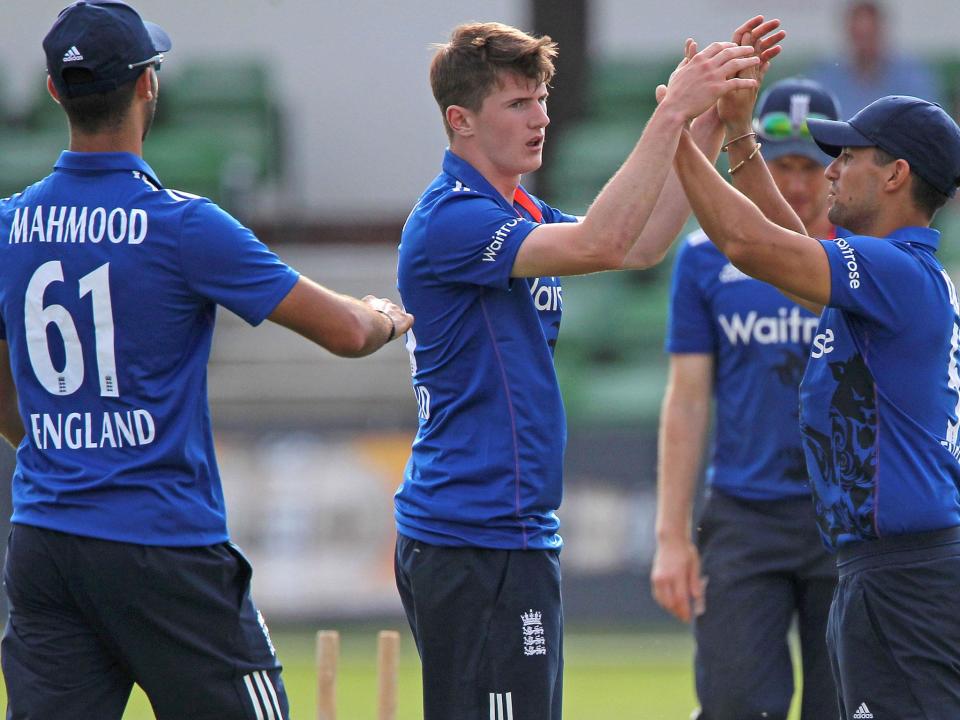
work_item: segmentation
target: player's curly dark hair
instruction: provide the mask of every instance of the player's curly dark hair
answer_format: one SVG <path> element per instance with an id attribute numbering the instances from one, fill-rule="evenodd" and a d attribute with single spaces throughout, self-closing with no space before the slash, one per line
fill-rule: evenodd
<path id="1" fill-rule="evenodd" d="M 937 211 L 947 203 L 949 197 L 935 188 L 928 182 L 915 172 L 912 172 L 911 198 L 916 206 L 926 214 L 928 218 L 932 220 Z M 898 158 L 879 147 L 875 147 L 873 158 L 875 165 L 882 166 L 893 162 Z"/>
<path id="2" fill-rule="evenodd" d="M 94 134 L 118 128 L 129 110 L 133 99 L 136 80 L 132 80 L 109 92 L 88 94 L 77 97 L 60 97 L 59 101 L 69 119 L 71 126 L 87 134 Z M 68 85 L 81 84 L 94 80 L 90 71 L 83 68 L 66 68 L 64 72 L 64 80 Z"/>
<path id="3" fill-rule="evenodd" d="M 446 120 L 446 109 L 453 104 L 478 112 L 484 99 L 497 84 L 502 73 L 511 72 L 539 83 L 549 83 L 554 75 L 554 59 L 557 54 L 557 45 L 549 36 L 535 37 L 508 25 L 490 22 L 462 24 L 453 29 L 449 42 L 435 46 L 437 50 L 430 65 L 430 81 L 433 94 L 444 116 L 444 123 L 448 136 L 452 138 L 452 131 Z"/>

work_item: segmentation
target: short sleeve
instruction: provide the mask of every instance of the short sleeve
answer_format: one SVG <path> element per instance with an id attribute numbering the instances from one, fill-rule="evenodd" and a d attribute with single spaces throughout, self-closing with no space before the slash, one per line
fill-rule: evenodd
<path id="1" fill-rule="evenodd" d="M 229 309 L 254 326 L 269 316 L 298 280 L 299 274 L 284 263 L 246 228 L 230 215 L 209 201 L 199 200 L 188 209 L 183 224 L 180 250 L 182 269 L 189 287 L 197 294 Z"/>
<path id="2" fill-rule="evenodd" d="M 827 253 L 831 276 L 831 293 L 828 305 L 862 317 L 893 331 L 901 329 L 908 320 L 912 305 L 903 298 L 919 298 L 923 287 L 922 267 L 909 252 L 890 240 L 864 236 L 850 236 L 820 241 Z"/>
<path id="3" fill-rule="evenodd" d="M 666 340 L 665 346 L 668 353 L 709 353 L 714 351 L 716 346 L 710 310 L 700 282 L 695 248 L 688 238 L 677 251 L 671 280 Z"/>
<path id="4" fill-rule="evenodd" d="M 543 213 L 544 223 L 573 223 L 581 221 L 579 217 L 565 213 L 541 202 L 539 205 Z"/>
<path id="5" fill-rule="evenodd" d="M 508 210 L 491 198 L 478 193 L 462 192 L 451 194 L 443 199 L 433 211 L 426 230 L 425 246 L 429 263 L 435 274 L 443 280 L 506 289 L 510 287 L 511 275 L 516 255 L 524 239 L 538 224 Z"/>

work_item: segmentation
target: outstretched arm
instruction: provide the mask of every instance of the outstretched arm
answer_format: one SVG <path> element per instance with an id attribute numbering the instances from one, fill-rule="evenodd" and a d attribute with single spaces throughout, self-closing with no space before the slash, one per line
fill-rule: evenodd
<path id="1" fill-rule="evenodd" d="M 734 88 L 752 84 L 756 81 L 733 77 L 741 70 L 758 62 L 750 48 L 736 46 L 732 43 L 714 43 L 680 64 L 671 77 L 664 100 L 655 110 L 637 144 L 623 165 L 603 189 L 581 223 L 543 224 L 529 233 L 517 253 L 512 270 L 513 277 L 580 274 L 603 270 L 620 268 L 648 220 L 666 179 L 681 131 L 689 120 L 699 115 L 715 103 L 717 97 Z"/>
<path id="2" fill-rule="evenodd" d="M 704 603 L 704 583 L 700 574 L 700 558 L 692 539 L 692 509 L 702 455 L 706 442 L 710 412 L 713 370 L 713 355 L 697 354 L 672 354 L 670 360 L 670 374 L 661 412 L 658 439 L 658 464 L 656 534 L 657 547 L 651 574 L 653 596 L 661 606 L 682 621 L 690 622 L 694 613 L 702 608 Z"/>
<path id="3" fill-rule="evenodd" d="M 817 315 L 830 300 L 830 271 L 826 253 L 819 241 L 798 232 L 784 228 L 767 219 L 754 203 L 726 182 L 695 145 L 687 132 L 680 140 L 675 159 L 675 168 L 695 214 L 703 230 L 732 263 L 746 274 L 771 284 L 791 295 Z"/>
<path id="4" fill-rule="evenodd" d="M 734 170 L 731 176 L 734 186 L 752 200 L 768 219 L 780 226 L 806 235 L 806 230 L 801 220 L 779 191 L 758 148 L 759 139 L 753 134 L 752 117 L 759 87 L 768 68 L 768 61 L 743 70 L 740 76 L 757 80 L 756 87 L 735 90 L 722 97 L 717 103 L 718 111 L 725 128 L 725 142 L 728 149 L 729 168 Z M 754 45 L 756 35 L 748 31 L 741 35 L 739 45 Z M 757 42 L 757 53 L 762 51 Z"/>
<path id="5" fill-rule="evenodd" d="M 413 325 L 413 317 L 387 299 L 367 296 L 360 300 L 331 291 L 302 276 L 269 317 L 270 320 L 291 329 L 335 354 L 346 357 L 361 357 L 374 352 L 391 340 L 404 334 Z"/>
<path id="6" fill-rule="evenodd" d="M 17 447 L 25 435 L 21 418 L 19 414 L 17 393 L 11 370 L 7 342 L 0 340 L 0 435 L 8 441 L 12 446 Z"/>
<path id="7" fill-rule="evenodd" d="M 691 209 L 675 171 L 671 168 L 655 207 L 641 233 L 621 264 L 624 269 L 643 269 L 653 266 L 662 260 L 673 241 L 681 231 L 690 213 Z M 693 121 L 691 135 L 704 154 L 715 161 L 721 146 L 723 135 L 723 126 L 714 106 Z"/>
<path id="8" fill-rule="evenodd" d="M 624 268 L 639 269 L 655 265 L 663 258 L 673 241 L 681 231 L 690 213 L 690 206 L 672 166 L 653 212 L 623 263 Z M 779 54 L 781 49 L 778 43 L 786 36 L 782 30 L 778 30 L 780 23 L 778 19 L 764 21 L 763 16 L 755 16 L 742 24 L 733 33 L 732 42 L 738 45 L 755 45 L 755 51 L 765 72 L 771 60 Z M 757 88 L 744 88 L 727 94 L 692 123 L 691 133 L 697 145 L 708 159 L 715 163 L 722 144 L 724 125 L 717 107 L 730 95 L 756 95 Z M 740 77 L 752 77 L 756 66 L 740 72 Z M 666 88 L 662 86 L 657 89 L 658 102 L 663 98 Z M 756 80 L 760 81 L 762 74 L 757 73 Z"/>

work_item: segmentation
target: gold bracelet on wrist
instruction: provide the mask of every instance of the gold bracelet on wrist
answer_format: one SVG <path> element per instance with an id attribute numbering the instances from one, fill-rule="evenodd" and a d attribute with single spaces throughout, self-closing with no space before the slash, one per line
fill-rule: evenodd
<path id="1" fill-rule="evenodd" d="M 727 142 L 721 149 L 722 152 L 727 152 L 730 146 L 736 142 L 743 139 L 750 137 L 756 137 L 758 133 L 751 131 L 735 138 Z"/>
<path id="2" fill-rule="evenodd" d="M 757 143 L 755 147 L 752 151 L 746 158 L 742 160 L 733 167 L 728 169 L 728 174 L 732 175 L 740 169 L 749 161 L 753 159 L 759 152 L 762 146 L 761 143 Z"/>

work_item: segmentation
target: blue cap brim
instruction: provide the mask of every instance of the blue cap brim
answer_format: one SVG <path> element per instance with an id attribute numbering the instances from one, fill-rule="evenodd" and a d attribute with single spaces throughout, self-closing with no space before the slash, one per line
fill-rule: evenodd
<path id="1" fill-rule="evenodd" d="M 169 36 L 163 28 L 156 24 L 148 21 L 142 21 L 145 27 L 157 52 L 164 53 L 170 51 L 172 47 L 172 42 Z"/>
<path id="2" fill-rule="evenodd" d="M 814 142 L 800 138 L 781 141 L 773 141 L 766 139 L 762 141 L 762 149 L 764 160 L 772 161 L 785 156 L 801 156 L 812 160 L 825 167 L 832 161 Z"/>
<path id="3" fill-rule="evenodd" d="M 862 134 L 846 121 L 836 121 L 820 119 L 808 118 L 807 125 L 814 140 L 821 149 L 830 156 L 838 157 L 843 147 L 873 147 L 877 144 Z"/>

